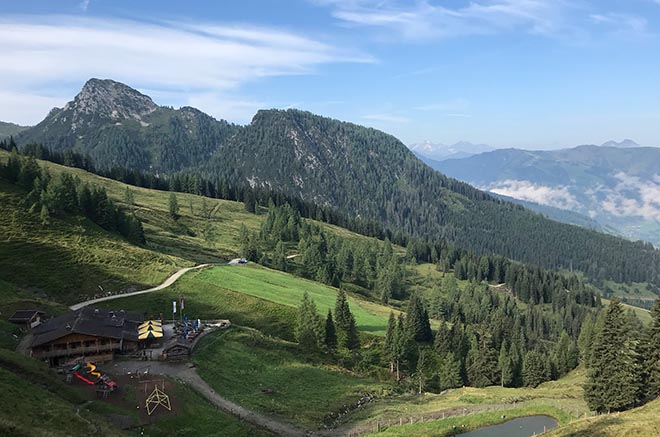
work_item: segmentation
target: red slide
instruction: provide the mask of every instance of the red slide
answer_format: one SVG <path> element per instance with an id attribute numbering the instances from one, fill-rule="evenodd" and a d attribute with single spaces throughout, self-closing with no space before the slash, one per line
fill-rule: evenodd
<path id="1" fill-rule="evenodd" d="M 81 375 L 76 371 L 74 371 L 73 374 L 76 377 L 81 380 L 90 385 L 94 385 L 95 383 L 86 378 Z"/>

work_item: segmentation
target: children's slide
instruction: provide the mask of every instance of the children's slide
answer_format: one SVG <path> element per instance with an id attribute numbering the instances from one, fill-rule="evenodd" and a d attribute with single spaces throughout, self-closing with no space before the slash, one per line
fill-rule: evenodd
<path id="1" fill-rule="evenodd" d="M 87 373 L 96 377 L 99 378 L 101 377 L 101 373 L 100 372 L 96 372 L 96 366 L 94 363 L 88 362 L 87 361 L 86 365 L 88 369 Z"/>

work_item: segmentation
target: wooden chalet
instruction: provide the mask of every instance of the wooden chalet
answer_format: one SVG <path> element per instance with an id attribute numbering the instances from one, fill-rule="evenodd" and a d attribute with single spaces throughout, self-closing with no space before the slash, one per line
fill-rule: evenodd
<path id="1" fill-rule="evenodd" d="M 36 310 L 18 310 L 9 318 L 9 322 L 19 325 L 28 329 L 33 328 L 41 324 L 45 316 L 44 312 Z"/>
<path id="2" fill-rule="evenodd" d="M 85 307 L 50 320 L 42 324 L 33 330 L 33 340 L 31 346 L 31 353 L 34 358 L 48 361 L 51 366 L 59 366 L 75 358 L 82 357 L 91 361 L 102 362 L 113 359 L 115 353 L 121 353 L 132 352 L 138 349 L 138 326 L 144 321 L 144 317 L 141 313 L 118 311 L 113 311 Z"/>

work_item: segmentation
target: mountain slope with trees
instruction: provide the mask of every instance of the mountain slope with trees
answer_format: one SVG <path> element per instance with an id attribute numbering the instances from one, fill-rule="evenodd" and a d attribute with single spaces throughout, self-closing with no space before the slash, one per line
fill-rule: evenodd
<path id="1" fill-rule="evenodd" d="M 118 165 L 142 171 L 149 169 L 180 190 L 180 177 L 195 182 L 185 190 L 203 194 L 212 185 L 219 194 L 222 186 L 245 192 L 247 187 L 266 193 L 257 202 L 268 203 L 268 192 L 285 194 L 339 213 L 347 217 L 373 220 L 393 230 L 389 236 L 394 243 L 407 245 L 409 236 L 432 242 L 444 241 L 479 254 L 494 254 L 552 269 L 577 269 L 598 280 L 610 279 L 620 282 L 660 282 L 660 253 L 650 245 L 630 242 L 577 227 L 554 222 L 514 204 L 497 199 L 466 184 L 442 175 L 422 163 L 396 138 L 379 131 L 297 110 L 260 110 L 249 125 L 237 127 L 185 108 L 178 110 L 158 107 L 147 97 L 117 82 L 90 80 L 76 99 L 61 110 L 55 110 L 40 124 L 22 134 L 17 140 L 22 147 L 31 142 L 41 142 L 51 149 L 63 150 L 72 149 L 91 156 L 97 167 L 107 169 Z M 200 128 L 185 123 L 180 131 L 173 128 L 189 112 L 194 112 Z"/>
<path id="2" fill-rule="evenodd" d="M 17 124 L 6 122 L 0 121 L 0 140 L 12 136 L 14 136 L 25 130 L 29 128 L 28 126 L 22 126 Z"/>

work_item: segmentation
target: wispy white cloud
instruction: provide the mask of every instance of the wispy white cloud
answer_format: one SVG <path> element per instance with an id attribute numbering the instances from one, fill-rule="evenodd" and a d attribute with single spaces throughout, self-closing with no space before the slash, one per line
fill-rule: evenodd
<path id="1" fill-rule="evenodd" d="M 84 0 L 79 3 L 79 5 L 80 9 L 85 12 L 87 12 L 91 2 L 91 0 Z"/>
<path id="2" fill-rule="evenodd" d="M 5 16 L 0 19 L 0 44 L 3 48 L 3 57 L 12 61 L 0 63 L 0 93 L 24 93 L 33 107 L 32 114 L 25 110 L 20 119 L 4 103 L 0 108 L 0 118 L 25 123 L 35 123 L 49 110 L 44 105 L 59 96 L 62 104 L 71 97 L 69 90 L 63 91 L 62 84 L 81 84 L 90 77 L 106 77 L 123 81 L 135 87 L 165 90 L 177 97 L 174 102 L 186 103 L 189 95 L 198 95 L 197 100 L 207 103 L 208 107 L 228 107 L 220 103 L 214 106 L 210 99 L 234 92 L 247 82 L 273 76 L 311 74 L 321 65 L 342 62 L 372 62 L 373 58 L 367 55 L 339 48 L 331 44 L 279 29 L 233 25 L 144 22 L 129 20 L 65 16 Z"/>
<path id="3" fill-rule="evenodd" d="M 615 175 L 619 182 L 602 203 L 603 210 L 617 216 L 633 216 L 642 217 L 645 219 L 660 222 L 660 176 L 658 175 L 649 180 L 643 180 L 636 176 L 631 175 L 621 172 Z"/>
<path id="4" fill-rule="evenodd" d="M 568 188 L 563 186 L 555 187 L 538 184 L 525 180 L 502 180 L 483 188 L 494 193 L 537 203 L 543 205 L 551 206 L 563 209 L 575 209 L 579 207 L 579 203 L 575 197 L 570 192 Z"/>
<path id="5" fill-rule="evenodd" d="M 407 40 L 424 40 L 473 35 L 487 35 L 516 29 L 535 34 L 558 36 L 579 31 L 567 20 L 567 11 L 573 8 L 573 3 L 563 0 L 476 0 L 452 7 L 433 4 L 427 1 L 407 2 L 372 0 L 315 0 L 316 3 L 333 7 L 332 14 L 346 26 L 379 28 L 386 30 L 392 38 L 403 38 Z"/>
<path id="6" fill-rule="evenodd" d="M 634 15 L 615 13 L 606 13 L 604 14 L 591 14 L 590 18 L 593 23 L 607 27 L 610 32 L 620 35 L 641 36 L 648 34 L 648 21 L 646 18 Z"/>

